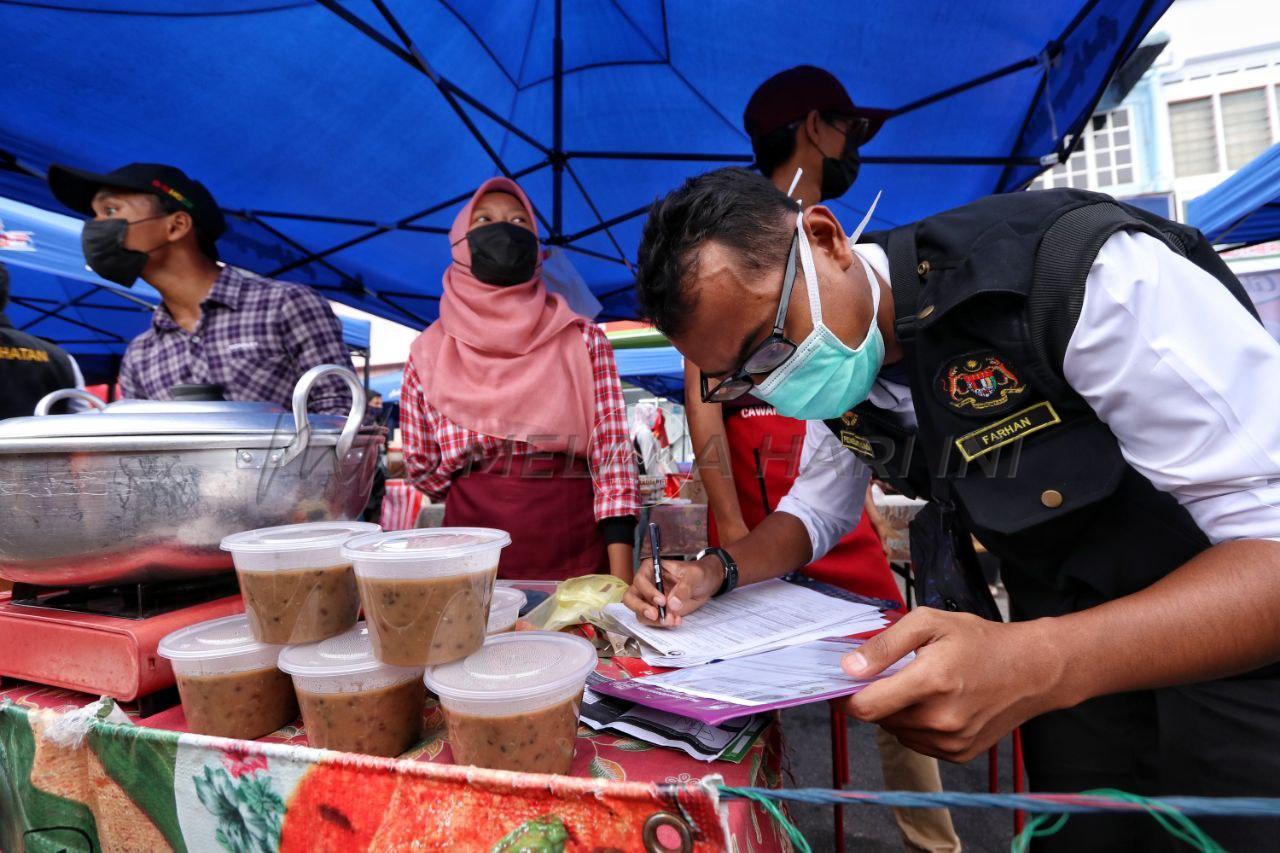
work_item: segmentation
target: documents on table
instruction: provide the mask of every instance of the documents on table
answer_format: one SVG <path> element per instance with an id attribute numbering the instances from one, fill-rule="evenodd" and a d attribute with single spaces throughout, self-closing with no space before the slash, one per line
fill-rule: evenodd
<path id="1" fill-rule="evenodd" d="M 825 639 L 810 643 L 629 680 L 597 685 L 596 692 L 714 725 L 743 716 L 851 695 L 874 681 L 897 672 L 915 658 L 910 653 L 879 675 L 869 679 L 855 679 L 845 674 L 840 665 L 841 658 L 861 645 L 861 640 Z"/>
<path id="2" fill-rule="evenodd" d="M 606 607 L 605 614 L 616 629 L 639 640 L 642 645 L 642 657 L 648 664 L 666 667 L 686 667 L 791 646 L 821 638 L 861 633 L 882 627 L 887 623 L 875 606 L 836 598 L 780 580 L 773 580 L 738 589 L 722 598 L 713 599 L 683 620 L 678 628 L 653 627 L 641 624 L 627 607 L 618 603 Z"/>

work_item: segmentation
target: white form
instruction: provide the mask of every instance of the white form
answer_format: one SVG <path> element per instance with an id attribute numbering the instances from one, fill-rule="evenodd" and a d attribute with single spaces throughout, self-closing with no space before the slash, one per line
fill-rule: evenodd
<path id="1" fill-rule="evenodd" d="M 826 639 L 806 644 L 635 679 L 639 682 L 690 695 L 751 706 L 771 704 L 793 699 L 851 692 L 850 687 L 862 686 L 898 671 L 915 658 L 913 653 L 898 661 L 876 678 L 863 680 L 851 678 L 840 667 L 841 658 L 859 646 L 861 642 L 844 639 Z"/>
<path id="2" fill-rule="evenodd" d="M 687 658 L 700 659 L 733 657 L 755 650 L 803 640 L 822 628 L 881 619 L 878 609 L 872 605 L 846 601 L 779 580 L 771 580 L 741 588 L 721 598 L 712 599 L 700 609 L 683 618 L 681 625 L 672 629 L 643 625 L 626 606 L 617 603 L 606 606 L 605 613 L 623 632 L 647 644 L 667 658 Z M 837 632 L 825 631 L 827 637 Z"/>

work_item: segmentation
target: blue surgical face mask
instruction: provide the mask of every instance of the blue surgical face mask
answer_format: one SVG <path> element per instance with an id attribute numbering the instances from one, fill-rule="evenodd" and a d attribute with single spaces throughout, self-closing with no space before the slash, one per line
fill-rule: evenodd
<path id="1" fill-rule="evenodd" d="M 801 214 L 797 219 L 801 260 L 813 323 L 813 330 L 799 345 L 795 354 L 756 387 L 755 392 L 784 416 L 808 420 L 832 419 L 841 416 L 868 397 L 884 360 L 884 343 L 877 321 L 880 288 L 870 267 L 855 251 L 854 255 L 862 264 L 872 295 L 871 326 L 859 347 L 851 348 L 823 323 L 817 275 Z M 875 203 L 849 241 L 855 241 L 869 220 Z"/>

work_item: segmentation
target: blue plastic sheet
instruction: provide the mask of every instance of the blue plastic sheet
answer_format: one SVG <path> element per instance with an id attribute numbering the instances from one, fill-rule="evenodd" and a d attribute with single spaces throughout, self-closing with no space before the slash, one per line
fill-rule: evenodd
<path id="1" fill-rule="evenodd" d="M 1187 204 L 1187 222 L 1201 230 L 1213 243 L 1232 244 L 1251 244 L 1280 239 L 1280 143 L 1264 152 L 1222 183 Z"/>
<path id="2" fill-rule="evenodd" d="M 865 150 L 862 177 L 838 209 L 851 223 L 880 188 L 885 192 L 872 227 L 887 227 L 991 193 L 1019 188 L 1071 144 L 1116 69 L 1167 7 L 1170 0 L 1005 0 L 776 3 L 772 0 L 362 0 L 193 0 L 178 5 L 165 0 L 0 1 L 0 164 L 41 173 L 53 161 L 104 170 L 133 161 L 173 162 L 207 184 L 233 219 L 222 249 L 223 258 L 259 272 L 311 284 L 340 301 L 420 328 L 435 317 L 448 247 L 444 232 L 464 197 L 484 179 L 505 170 L 519 177 L 539 208 L 549 242 L 566 244 L 609 319 L 635 316 L 630 272 L 646 205 L 693 173 L 751 158 L 740 115 L 753 89 L 767 76 L 801 61 L 826 67 L 843 80 L 857 103 L 898 110 Z M 7 188 L 0 177 L 0 194 L 56 209 L 41 189 Z"/>

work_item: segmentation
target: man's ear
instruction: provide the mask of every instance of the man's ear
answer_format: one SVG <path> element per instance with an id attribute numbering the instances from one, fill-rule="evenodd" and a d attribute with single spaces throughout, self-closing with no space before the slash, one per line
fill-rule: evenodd
<path id="1" fill-rule="evenodd" d="M 178 242 L 184 238 L 187 234 L 193 233 L 194 224 L 191 215 L 184 211 L 178 211 L 171 216 L 168 225 L 168 238 L 169 242 Z"/>
<path id="2" fill-rule="evenodd" d="M 822 120 L 819 111 L 815 109 L 810 110 L 803 120 L 799 129 L 799 139 L 807 140 L 811 147 L 821 150 L 820 139 L 820 134 L 822 126 Z"/>
<path id="3" fill-rule="evenodd" d="M 853 256 L 846 233 L 835 215 L 827 206 L 818 204 L 805 209 L 804 225 L 812 249 L 815 254 L 824 253 L 830 256 L 839 266 L 841 270 L 847 270 L 852 264 Z"/>

